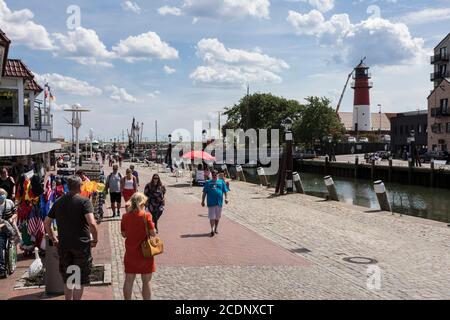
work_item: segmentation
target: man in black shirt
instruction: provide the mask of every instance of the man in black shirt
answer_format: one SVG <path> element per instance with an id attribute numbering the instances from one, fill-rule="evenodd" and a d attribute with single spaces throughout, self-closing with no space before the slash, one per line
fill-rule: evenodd
<path id="1" fill-rule="evenodd" d="M 53 206 L 44 222 L 46 231 L 53 242 L 58 248 L 59 258 L 59 267 L 61 275 L 65 283 L 65 294 L 66 300 L 81 300 L 84 288 L 84 286 L 89 284 L 89 277 L 92 265 L 92 260 L 91 249 L 97 245 L 98 240 L 97 227 L 93 212 L 93 206 L 89 199 L 80 196 L 82 183 L 81 178 L 72 175 L 68 180 L 69 193 L 60 198 Z M 77 281 L 77 274 L 73 275 L 74 269 L 74 265 L 79 270 L 81 283 L 72 283 Z M 57 236 L 52 227 L 52 222 L 56 218 L 57 230 Z"/>

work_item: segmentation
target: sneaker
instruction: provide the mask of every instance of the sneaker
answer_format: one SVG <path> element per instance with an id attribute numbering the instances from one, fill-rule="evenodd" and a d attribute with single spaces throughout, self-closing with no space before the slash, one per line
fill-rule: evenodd
<path id="1" fill-rule="evenodd" d="M 215 234 L 219 234 L 218 230 L 216 228 L 215 233 Z"/>
<path id="2" fill-rule="evenodd" d="M 210 237 L 214 237 L 215 233 L 213 232 L 211 232 Z"/>

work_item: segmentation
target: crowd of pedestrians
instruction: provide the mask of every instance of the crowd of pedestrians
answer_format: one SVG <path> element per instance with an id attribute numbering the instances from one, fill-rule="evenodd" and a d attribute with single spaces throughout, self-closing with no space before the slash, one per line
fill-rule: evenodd
<path id="1" fill-rule="evenodd" d="M 142 282 L 142 295 L 145 300 L 151 300 L 151 285 L 152 275 L 156 270 L 155 257 L 145 257 L 142 247 L 147 240 L 158 236 L 158 223 L 165 210 L 166 200 L 166 189 L 159 174 L 154 174 L 151 180 L 145 185 L 143 193 L 137 191 L 140 183 L 139 175 L 134 166 L 130 166 L 123 175 L 119 170 L 120 164 L 114 163 L 105 183 L 105 192 L 109 193 L 113 218 L 117 217 L 121 218 L 121 234 L 125 241 L 125 253 L 124 257 L 125 277 L 123 292 L 124 298 L 129 301 L 132 297 L 133 286 L 136 276 L 140 275 Z M 91 249 L 97 247 L 98 239 L 98 231 L 95 219 L 93 206 L 90 200 L 81 196 L 82 182 L 89 178 L 80 170 L 73 176 L 68 178 L 68 184 L 69 192 L 57 201 L 53 206 L 44 222 L 45 230 L 53 244 L 58 248 L 60 273 L 65 284 L 65 296 L 67 300 L 81 300 L 83 293 L 84 287 L 90 284 L 90 275 L 93 261 Z M 211 237 L 217 235 L 222 212 L 223 202 L 228 203 L 229 184 L 225 182 L 223 175 L 212 169 L 210 178 L 205 183 L 202 196 L 202 207 L 207 206 L 211 229 Z M 71 271 L 74 266 L 79 270 L 79 283 L 71 286 Z M 5 190 L 0 190 L 0 203 L 6 203 L 8 194 Z M 1 181 L 8 181 L 3 172 Z M 56 220 L 57 233 L 53 227 Z M 4 187 L 9 187 L 9 183 L 3 183 Z M 121 213 L 122 205 L 125 209 Z"/>

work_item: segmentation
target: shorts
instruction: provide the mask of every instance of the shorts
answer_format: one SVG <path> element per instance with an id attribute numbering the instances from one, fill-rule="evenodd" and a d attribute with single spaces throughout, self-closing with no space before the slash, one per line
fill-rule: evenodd
<path id="1" fill-rule="evenodd" d="M 121 203 L 122 195 L 120 192 L 110 192 L 110 199 L 111 203 L 119 203 L 119 204 Z"/>
<path id="2" fill-rule="evenodd" d="M 215 207 L 208 207 L 208 216 L 209 220 L 219 220 L 221 219 L 222 211 L 222 207 L 218 206 L 213 206 Z"/>
<path id="3" fill-rule="evenodd" d="M 91 272 L 92 264 L 93 259 L 91 253 L 91 247 L 86 247 L 88 248 L 75 250 L 76 249 L 64 249 L 58 248 L 59 260 L 59 270 L 65 284 L 66 284 L 69 277 L 75 280 L 78 278 L 73 274 L 76 269 L 72 269 L 74 265 L 80 269 L 80 285 L 84 286 L 90 284 L 90 280 L 89 277 Z M 68 268 L 72 266 L 71 270 Z"/>

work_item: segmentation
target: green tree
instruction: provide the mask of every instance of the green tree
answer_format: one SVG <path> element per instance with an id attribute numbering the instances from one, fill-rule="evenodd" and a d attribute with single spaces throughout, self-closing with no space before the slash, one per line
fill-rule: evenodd
<path id="1" fill-rule="evenodd" d="M 302 108 L 298 101 L 292 100 L 288 100 L 284 98 L 275 96 L 271 94 L 257 93 L 252 95 L 246 96 L 240 100 L 239 104 L 236 104 L 232 107 L 225 108 L 226 110 L 225 115 L 228 115 L 228 120 L 224 126 L 223 125 L 224 135 L 226 129 L 241 129 L 245 130 L 252 129 L 282 129 L 281 125 L 282 121 L 288 117 L 292 118 L 294 120 L 298 119 L 301 114 Z"/>
<path id="2" fill-rule="evenodd" d="M 317 139 L 321 141 L 326 137 L 331 135 L 335 141 L 345 134 L 345 128 L 339 119 L 331 105 L 330 100 L 324 97 L 321 98 L 317 97 L 306 97 L 306 103 L 302 109 L 300 116 L 294 124 L 294 129 L 295 141 L 306 145 L 312 147 Z"/>

